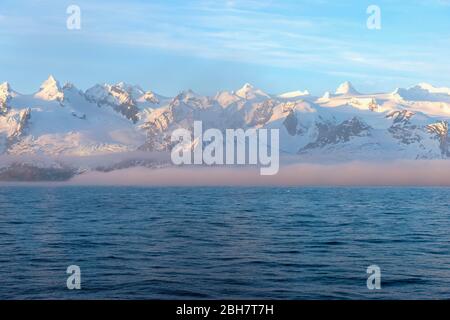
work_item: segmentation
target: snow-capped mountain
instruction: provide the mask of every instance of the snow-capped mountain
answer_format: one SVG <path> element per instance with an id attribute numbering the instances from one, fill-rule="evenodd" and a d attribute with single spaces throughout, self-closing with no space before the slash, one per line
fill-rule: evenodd
<path id="1" fill-rule="evenodd" d="M 347 81 L 334 93 L 318 99 L 305 92 L 288 93 L 277 96 L 268 94 L 248 84 L 235 92 L 220 91 L 214 98 L 198 97 L 180 100 L 180 96 L 151 114 L 148 122 L 140 127 L 151 133 L 147 137 L 146 150 L 170 150 L 170 133 L 175 129 L 181 127 L 189 128 L 195 120 L 202 120 L 205 127 L 220 128 L 276 128 L 280 129 L 280 143 L 282 151 L 286 154 L 298 154 L 304 159 L 343 160 L 366 159 L 370 160 L 385 159 L 425 159 L 446 158 L 449 152 L 446 124 L 450 116 L 449 104 L 443 96 L 439 106 L 434 101 L 421 101 L 399 97 L 398 92 L 382 94 L 366 95 L 360 93 Z M 429 87 L 430 93 L 435 94 L 437 89 Z M 442 94 L 442 87 L 437 94 Z"/>
<path id="2" fill-rule="evenodd" d="M 335 94 L 338 95 L 359 95 L 359 93 L 353 86 L 350 82 L 346 81 L 347 82 L 342 83 L 336 90 Z"/>
<path id="3" fill-rule="evenodd" d="M 440 88 L 424 83 L 408 88 L 400 88 L 390 93 L 372 94 L 360 94 L 349 81 L 340 85 L 334 94 L 328 93 L 319 98 L 310 95 L 308 91 L 296 91 L 275 95 L 269 94 L 249 84 L 234 91 L 222 91 L 210 98 L 187 90 L 172 98 L 167 98 L 137 86 L 124 83 L 97 85 L 83 92 L 70 83 L 62 85 L 51 75 L 34 94 L 22 94 L 14 91 L 8 83 L 0 84 L 0 155 L 17 157 L 33 155 L 82 157 L 112 154 L 121 154 L 137 151 L 169 151 L 172 147 L 170 136 L 173 130 L 179 128 L 191 128 L 195 120 L 202 120 L 205 129 L 216 128 L 223 130 L 230 128 L 280 128 L 280 145 L 282 154 L 296 155 L 300 161 L 319 161 L 409 159 L 441 159 L 450 157 L 450 142 L 448 128 L 450 116 L 450 88 Z"/>
<path id="4" fill-rule="evenodd" d="M 48 79 L 42 83 L 42 84 L 39 90 L 34 96 L 36 98 L 41 100 L 52 101 L 54 100 L 61 101 L 64 99 L 64 92 L 63 92 L 59 83 L 51 74 Z"/>

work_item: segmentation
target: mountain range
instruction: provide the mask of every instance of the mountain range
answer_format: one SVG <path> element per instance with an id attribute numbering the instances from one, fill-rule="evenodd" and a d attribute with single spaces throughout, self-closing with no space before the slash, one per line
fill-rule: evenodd
<path id="1" fill-rule="evenodd" d="M 173 145 L 170 141 L 171 132 L 178 128 L 191 128 L 195 120 L 202 120 L 204 128 L 233 129 L 263 128 L 280 130 L 280 141 L 281 155 L 294 157 L 299 161 L 347 161 L 358 160 L 381 161 L 404 159 L 448 159 L 450 155 L 450 143 L 448 125 L 450 117 L 450 88 L 435 87 L 424 82 L 409 88 L 399 88 L 387 93 L 366 94 L 358 92 L 350 82 L 343 83 L 333 92 L 327 92 L 322 96 L 313 96 L 306 89 L 274 95 L 248 84 L 234 91 L 221 91 L 213 96 L 202 96 L 190 90 L 184 91 L 173 97 L 166 97 L 126 83 L 96 85 L 84 92 L 71 83 L 61 84 L 51 75 L 40 87 L 36 93 L 24 94 L 17 92 L 6 82 L 0 85 L 0 179 L 11 179 L 11 167 L 26 171 L 23 166 L 30 165 L 28 158 L 38 156 L 45 157 L 59 164 L 62 158 L 82 159 L 113 155 L 141 154 L 141 161 L 129 156 L 126 161 L 132 165 L 142 165 L 142 154 L 169 151 Z"/>

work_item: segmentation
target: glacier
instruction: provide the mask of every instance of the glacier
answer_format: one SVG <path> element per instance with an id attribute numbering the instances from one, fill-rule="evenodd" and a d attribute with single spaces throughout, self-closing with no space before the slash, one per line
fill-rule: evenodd
<path id="1" fill-rule="evenodd" d="M 202 121 L 205 130 L 211 128 L 222 130 L 231 129 L 280 129 L 280 156 L 295 162 L 326 163 L 353 161 L 377 161 L 450 159 L 450 143 L 448 125 L 450 117 L 450 88 L 436 87 L 426 83 L 421 83 L 409 88 L 397 88 L 391 92 L 367 94 L 361 93 L 347 80 L 332 93 L 327 91 L 322 97 L 311 95 L 307 89 L 278 94 L 270 94 L 248 83 L 234 91 L 221 91 L 213 96 L 204 96 L 189 90 L 183 91 L 174 97 L 166 97 L 140 87 L 122 82 L 115 84 L 98 84 L 84 91 L 69 83 L 61 84 L 51 75 L 34 94 L 23 94 L 16 91 L 6 82 L 0 85 L 0 180 L 63 180 L 89 170 L 107 171 L 125 167 L 142 166 L 151 168 L 170 166 L 170 157 L 166 156 L 172 150 L 171 133 L 177 129 L 192 130 L 194 121 Z"/>

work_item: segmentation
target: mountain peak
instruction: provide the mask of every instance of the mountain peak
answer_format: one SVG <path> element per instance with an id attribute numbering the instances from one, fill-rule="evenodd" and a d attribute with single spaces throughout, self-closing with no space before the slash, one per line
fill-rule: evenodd
<path id="1" fill-rule="evenodd" d="M 443 94 L 450 95 L 450 88 L 444 87 L 436 87 L 431 84 L 423 82 L 415 86 L 417 88 L 421 88 L 419 89 L 425 90 L 431 93 L 438 94 Z"/>
<path id="2" fill-rule="evenodd" d="M 408 88 L 398 88 L 391 94 L 395 97 L 406 101 L 422 101 L 437 102 L 437 101 L 450 103 L 450 88 L 444 87 L 435 87 L 431 84 L 422 82 L 416 85 L 412 86 Z"/>
<path id="3" fill-rule="evenodd" d="M 415 86 L 423 89 L 432 89 L 436 88 L 434 86 L 430 84 L 425 82 L 422 82 L 418 84 Z"/>
<path id="4" fill-rule="evenodd" d="M 0 115 L 6 112 L 8 108 L 7 106 L 7 102 L 11 97 L 15 95 L 16 94 L 12 91 L 8 82 L 3 82 L 5 83 L 0 84 Z"/>
<path id="5" fill-rule="evenodd" d="M 252 100 L 259 97 L 262 98 L 270 98 L 268 97 L 270 96 L 261 90 L 257 89 L 252 85 L 250 83 L 246 83 L 243 87 L 236 91 L 235 93 L 238 97 L 249 100 Z"/>
<path id="6" fill-rule="evenodd" d="M 0 84 L 0 93 L 6 93 L 4 94 L 11 92 L 11 88 L 9 83 L 8 82 L 4 82 Z"/>
<path id="7" fill-rule="evenodd" d="M 359 93 L 353 86 L 350 81 L 346 81 L 339 86 L 336 91 L 335 94 L 344 95 L 358 95 Z"/>
<path id="8" fill-rule="evenodd" d="M 27 95 L 15 99 L 8 83 L 0 84 L 0 151 L 9 156 L 36 155 L 55 157 L 55 164 L 60 156 L 65 158 L 75 157 L 74 170 L 89 168 L 97 171 L 99 155 L 116 154 L 117 163 L 108 160 L 108 169 L 121 168 L 125 153 L 129 151 L 130 164 L 159 166 L 153 155 L 140 158 L 141 151 L 169 153 L 174 144 L 167 138 L 177 128 L 191 129 L 193 121 L 204 121 L 204 128 L 232 129 L 280 129 L 280 151 L 286 154 L 301 155 L 303 161 L 375 160 L 382 161 L 389 159 L 450 159 L 450 145 L 448 141 L 448 126 L 445 121 L 450 122 L 450 95 L 431 93 L 418 87 L 399 90 L 404 99 L 384 93 L 364 95 L 345 95 L 354 90 L 349 81 L 343 85 L 339 96 L 328 92 L 322 99 L 315 96 L 301 97 L 306 91 L 287 92 L 281 95 L 295 98 L 283 99 L 275 95 L 268 95 L 248 83 L 237 94 L 233 91 L 221 91 L 214 98 L 197 94 L 189 90 L 181 92 L 176 98 L 161 98 L 149 90 L 135 100 L 131 95 L 121 88 L 129 85 L 96 85 L 79 96 L 71 84 L 61 84 L 53 77 L 49 77 L 35 97 Z M 86 167 L 79 161 L 79 157 L 96 156 L 83 163 L 92 163 L 92 167 Z M 444 92 L 445 88 L 420 85 L 434 92 Z"/>
<path id="9" fill-rule="evenodd" d="M 160 104 L 160 100 L 157 95 L 153 92 L 152 91 L 148 91 L 144 93 L 144 94 L 141 98 L 141 100 L 143 100 L 147 102 L 149 102 L 153 104 Z"/>
<path id="10" fill-rule="evenodd" d="M 63 85 L 63 89 L 73 89 L 77 87 L 72 83 L 70 82 L 67 82 Z"/>
<path id="11" fill-rule="evenodd" d="M 117 88 L 127 93 L 131 96 L 132 99 L 139 99 L 143 94 L 144 96 L 145 92 L 139 85 L 133 85 L 122 81 L 118 83 L 111 87 Z"/>
<path id="12" fill-rule="evenodd" d="M 236 93 L 243 92 L 248 92 L 256 88 L 251 84 L 249 83 L 245 83 L 241 88 L 236 91 Z"/>
<path id="13" fill-rule="evenodd" d="M 64 95 L 61 89 L 61 87 L 59 83 L 53 76 L 54 75 L 50 75 L 47 80 L 46 80 L 41 84 L 39 92 L 35 94 L 35 97 L 45 100 L 51 101 L 52 100 L 57 100 L 61 101 L 64 97 Z"/>
<path id="14" fill-rule="evenodd" d="M 59 82 L 55 79 L 53 75 L 49 75 L 48 79 L 43 82 L 40 87 L 41 89 L 50 88 L 48 87 L 53 87 L 60 88 Z"/>
<path id="15" fill-rule="evenodd" d="M 178 94 L 178 96 L 174 99 L 177 99 L 185 101 L 187 100 L 200 98 L 201 96 L 194 92 L 193 90 L 189 89 L 187 90 L 185 90 Z"/>
<path id="16" fill-rule="evenodd" d="M 134 85 L 121 81 L 114 86 L 130 92 L 136 90 L 143 92 L 145 91 L 138 85 Z"/>

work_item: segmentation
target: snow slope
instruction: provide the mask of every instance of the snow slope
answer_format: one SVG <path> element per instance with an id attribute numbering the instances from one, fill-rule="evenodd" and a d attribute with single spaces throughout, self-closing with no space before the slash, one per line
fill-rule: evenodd
<path id="1" fill-rule="evenodd" d="M 21 94 L 13 90 L 7 82 L 0 85 L 0 154 L 12 156 L 39 155 L 51 156 L 81 157 L 128 153 L 136 151 L 171 151 L 170 135 L 176 128 L 191 128 L 195 120 L 202 120 L 205 128 L 216 128 L 223 130 L 230 128 L 275 128 L 280 130 L 280 146 L 283 154 L 295 155 L 303 161 L 389 160 L 396 159 L 447 159 L 450 155 L 448 124 L 450 116 L 450 89 L 435 87 L 424 83 L 408 88 L 400 88 L 391 93 L 361 94 L 348 82 L 343 83 L 333 94 L 327 93 L 321 98 L 314 97 L 307 91 L 295 91 L 273 96 L 247 83 L 235 91 L 222 91 L 210 98 L 187 90 L 172 98 L 164 97 L 135 85 L 125 83 L 96 85 L 84 92 L 69 83 L 62 85 L 51 75 L 34 94 Z"/>

